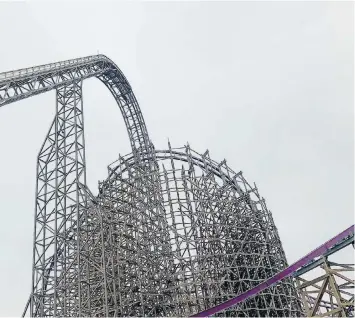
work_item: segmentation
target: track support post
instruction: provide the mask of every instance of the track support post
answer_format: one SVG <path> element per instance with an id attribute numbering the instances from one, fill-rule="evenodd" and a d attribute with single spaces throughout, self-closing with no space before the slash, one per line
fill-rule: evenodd
<path id="1" fill-rule="evenodd" d="M 82 86 L 82 80 L 80 79 L 56 89 L 56 114 L 46 138 L 38 155 L 37 162 L 37 175 L 34 238 L 32 288 L 30 310 L 30 316 L 66 316 L 70 312 L 78 312 L 80 305 L 80 282 L 74 284 L 79 290 L 73 290 L 73 280 L 78 280 L 78 271 L 80 260 L 79 254 L 74 251 L 80 250 L 80 245 L 78 231 L 81 207 L 86 205 L 85 200 L 80 191 L 80 185 L 86 185 L 86 175 Z"/>

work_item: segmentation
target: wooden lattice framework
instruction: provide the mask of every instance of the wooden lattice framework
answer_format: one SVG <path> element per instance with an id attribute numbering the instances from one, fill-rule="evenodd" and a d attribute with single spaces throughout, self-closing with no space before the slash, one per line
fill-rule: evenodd
<path id="1" fill-rule="evenodd" d="M 327 258 L 323 257 L 321 264 L 317 269 L 321 269 L 321 274 L 312 279 L 301 277 L 308 273 L 306 273 L 296 278 L 296 284 L 302 300 L 307 317 L 354 317 L 354 264 L 341 264 L 330 261 Z"/>

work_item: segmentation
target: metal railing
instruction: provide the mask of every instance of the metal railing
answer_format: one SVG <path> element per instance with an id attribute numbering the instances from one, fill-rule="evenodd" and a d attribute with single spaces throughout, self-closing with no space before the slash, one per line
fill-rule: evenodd
<path id="1" fill-rule="evenodd" d="M 0 81 L 3 80 L 16 79 L 21 77 L 25 77 L 33 75 L 36 73 L 40 73 L 65 68 L 69 66 L 80 65 L 85 64 L 89 62 L 100 60 L 105 60 L 109 62 L 113 62 L 104 55 L 100 54 L 99 55 L 87 56 L 87 57 L 72 59 L 54 63 L 45 64 L 33 67 L 25 68 L 17 70 L 0 73 Z"/>

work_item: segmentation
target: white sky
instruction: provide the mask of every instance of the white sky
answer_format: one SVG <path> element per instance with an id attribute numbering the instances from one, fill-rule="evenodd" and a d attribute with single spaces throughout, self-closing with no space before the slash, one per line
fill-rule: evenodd
<path id="1" fill-rule="evenodd" d="M 140 104 L 151 138 L 158 149 L 167 148 L 167 137 L 175 148 L 188 142 L 195 151 L 203 152 L 208 148 L 214 160 L 227 159 L 227 163 L 236 171 L 242 170 L 249 183 L 255 181 L 273 214 L 289 263 L 293 262 L 354 222 L 354 149 L 354 112 L 353 108 L 354 62 L 353 24 L 354 12 L 352 2 L 287 2 L 163 3 L 115 2 L 19 3 L 0 2 L 0 72 L 94 54 L 98 51 L 110 57 L 122 70 L 130 82 Z M 54 91 L 0 108 L 0 316 L 19 316 L 29 296 L 31 280 L 33 225 L 36 157 L 54 115 L 55 99 Z M 97 181 L 105 178 L 107 165 L 130 150 L 127 135 L 120 112 L 108 90 L 96 79 L 84 81 L 85 122 L 89 187 L 96 193 Z"/>

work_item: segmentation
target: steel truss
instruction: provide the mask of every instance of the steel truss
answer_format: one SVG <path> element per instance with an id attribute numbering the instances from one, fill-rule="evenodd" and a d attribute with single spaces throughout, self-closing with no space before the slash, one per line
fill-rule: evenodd
<path id="1" fill-rule="evenodd" d="M 0 74 L 0 106 L 50 90 L 56 89 L 56 115 L 38 157 L 37 166 L 37 185 L 33 261 L 33 281 L 29 307 L 31 316 L 185 316 L 199 312 L 246 291 L 287 266 L 286 258 L 272 217 L 255 185 L 251 187 L 241 174 L 233 172 L 224 161 L 217 163 L 210 158 L 208 151 L 202 156 L 187 146 L 177 149 L 155 150 L 151 142 L 138 104 L 127 80 L 114 63 L 105 56 L 99 55 Z M 108 178 L 99 185 L 99 196 L 93 196 L 86 185 L 85 152 L 82 89 L 82 81 L 89 77 L 97 77 L 108 87 L 118 103 L 126 125 L 133 152 L 110 165 Z M 302 316 L 302 308 L 292 279 L 287 279 L 221 315 L 231 316 Z"/>
<path id="2" fill-rule="evenodd" d="M 33 275 L 33 299 L 31 309 L 31 315 L 49 316 L 64 313 L 75 305 L 74 300 L 70 286 L 78 274 L 79 267 L 73 268 L 73 262 L 77 253 L 80 248 L 79 241 L 74 239 L 78 234 L 78 227 L 74 225 L 78 219 L 80 210 L 85 204 L 85 200 L 80 189 L 80 184 L 86 185 L 83 112 L 82 97 L 82 82 L 80 79 L 56 89 L 56 115 L 38 156 L 37 163 L 37 190 L 36 201 Z"/>

